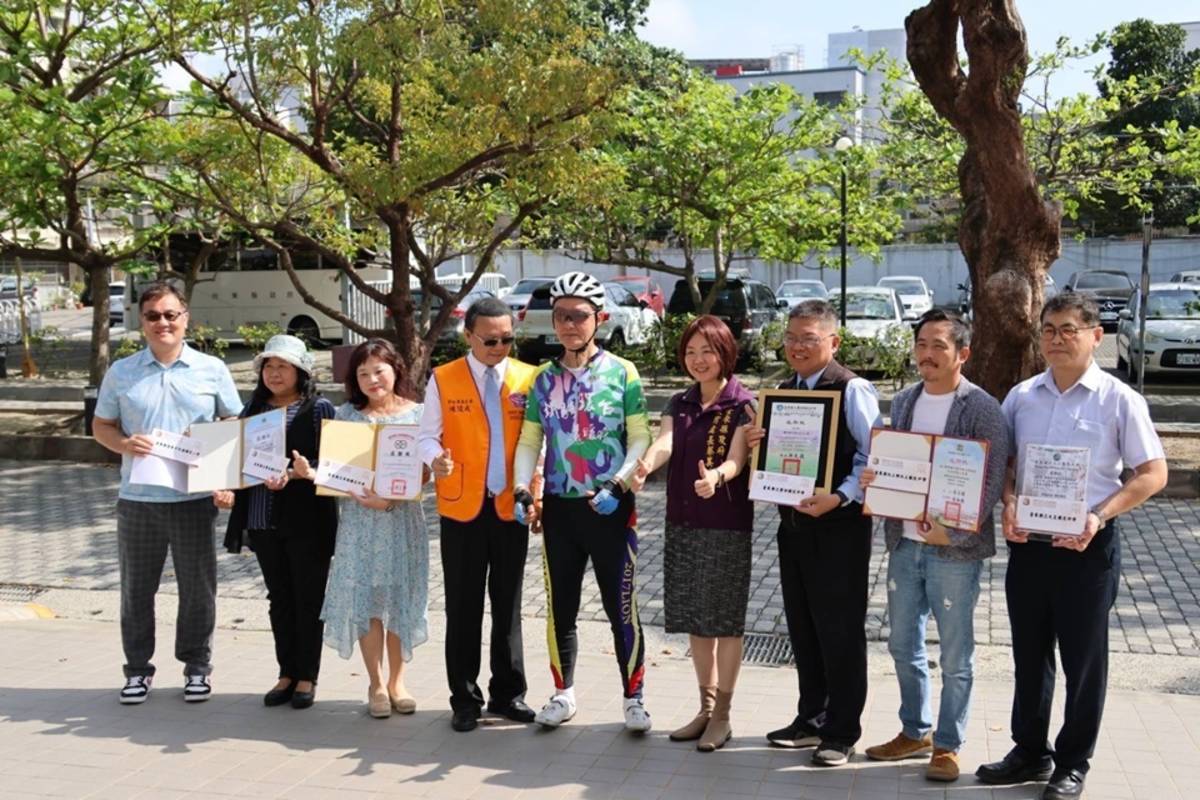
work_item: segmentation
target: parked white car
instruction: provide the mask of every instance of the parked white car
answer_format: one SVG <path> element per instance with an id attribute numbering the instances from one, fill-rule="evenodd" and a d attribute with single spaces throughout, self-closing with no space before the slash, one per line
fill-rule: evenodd
<path id="1" fill-rule="evenodd" d="M 902 305 L 902 315 L 905 320 L 915 321 L 926 312 L 933 308 L 933 291 L 929 289 L 923 278 L 919 276 L 890 276 L 879 279 L 877 286 L 891 289 L 895 291 Z"/>
<path id="2" fill-rule="evenodd" d="M 901 303 L 895 291 L 889 288 L 876 286 L 852 286 L 847 288 L 848 302 L 846 316 L 846 327 L 849 332 L 857 336 L 869 338 L 878 338 L 891 329 L 903 329 L 907 327 L 904 322 Z M 840 288 L 835 288 L 830 292 L 829 300 L 840 313 L 842 299 Z"/>
<path id="3" fill-rule="evenodd" d="M 1155 373 L 1200 374 L 1200 283 L 1157 283 L 1150 286 L 1147 305 L 1145 343 L 1145 374 Z M 1135 292 L 1128 308 L 1121 310 L 1117 330 L 1117 367 L 1124 372 L 1131 382 L 1135 380 L 1138 349 L 1138 326 L 1140 295 Z"/>
<path id="4" fill-rule="evenodd" d="M 1186 270 L 1174 274 L 1171 278 L 1169 282 L 1174 283 L 1200 283 L 1200 270 Z"/>
<path id="5" fill-rule="evenodd" d="M 783 282 L 776 291 L 776 297 L 787 302 L 789 310 L 805 300 L 814 299 L 826 299 L 829 293 L 823 282 L 816 279 L 794 279 Z"/>
<path id="6" fill-rule="evenodd" d="M 122 281 L 114 281 L 109 284 L 110 303 L 109 318 L 110 326 L 126 326 L 125 315 L 125 283 Z M 134 327 L 137 327 L 136 320 Z"/>
<path id="7" fill-rule="evenodd" d="M 605 307 L 608 317 L 598 328 L 596 339 L 605 349 L 629 345 L 640 346 L 650 341 L 651 337 L 660 335 L 659 320 L 657 314 L 625 288 L 616 283 L 605 283 Z M 554 333 L 548 283 L 534 292 L 528 304 L 517 313 L 516 335 L 521 359 L 534 364 L 545 358 L 557 356 L 562 350 L 561 344 Z"/>

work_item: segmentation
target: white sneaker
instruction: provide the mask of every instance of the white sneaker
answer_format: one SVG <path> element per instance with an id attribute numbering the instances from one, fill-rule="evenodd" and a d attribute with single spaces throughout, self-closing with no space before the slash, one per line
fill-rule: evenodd
<path id="1" fill-rule="evenodd" d="M 650 715 L 646 709 L 641 698 L 626 698 L 624 707 L 625 723 L 626 730 L 639 733 L 649 732 L 652 726 Z"/>
<path id="2" fill-rule="evenodd" d="M 146 700 L 150 691 L 152 683 L 152 676 L 144 675 L 135 675 L 127 678 L 125 684 L 120 693 L 119 698 L 120 704 L 140 704 Z"/>
<path id="3" fill-rule="evenodd" d="M 184 699 L 188 702 L 199 702 L 206 701 L 210 696 L 212 691 L 211 682 L 208 676 L 200 675 L 187 675 L 184 689 Z"/>
<path id="4" fill-rule="evenodd" d="M 549 700 L 535 716 L 535 722 L 546 728 L 556 728 L 573 717 L 577 710 L 574 701 L 562 694 L 556 694 Z"/>

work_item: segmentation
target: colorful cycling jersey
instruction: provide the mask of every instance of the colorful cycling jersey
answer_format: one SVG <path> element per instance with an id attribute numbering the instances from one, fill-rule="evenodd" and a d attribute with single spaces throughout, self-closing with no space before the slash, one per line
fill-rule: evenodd
<path id="1" fill-rule="evenodd" d="M 561 497 L 582 497 L 600 489 L 604 482 L 618 476 L 626 478 L 649 443 L 649 421 L 640 378 L 633 363 L 600 349 L 577 374 L 555 360 L 542 366 L 533 377 L 518 449 L 532 452 L 535 461 L 544 436 L 547 443 L 544 469 L 546 493 Z"/>

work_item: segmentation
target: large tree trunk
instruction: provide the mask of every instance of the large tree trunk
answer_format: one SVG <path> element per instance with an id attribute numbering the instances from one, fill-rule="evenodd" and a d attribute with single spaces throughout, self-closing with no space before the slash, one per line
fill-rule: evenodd
<path id="1" fill-rule="evenodd" d="M 91 343 L 89 365 L 89 385 L 99 386 L 108 368 L 110 357 L 109 315 L 110 307 L 109 284 L 112 269 L 105 263 L 89 263 L 86 268 L 93 305 L 93 313 Z"/>
<path id="2" fill-rule="evenodd" d="M 1041 197 L 1025 151 L 1018 101 L 1029 60 L 1024 28 L 1013 0 L 933 0 L 906 18 L 908 59 L 919 84 L 937 112 L 963 136 L 967 147 L 958 169 L 963 212 L 957 239 L 970 271 L 975 320 L 972 355 L 966 366 L 967 376 L 999 399 L 1014 385 L 1042 367 L 1036 336 L 1045 273 L 1060 253 L 1061 209 Z M 959 66 L 956 35 L 961 24 L 970 73 L 964 76 Z"/>

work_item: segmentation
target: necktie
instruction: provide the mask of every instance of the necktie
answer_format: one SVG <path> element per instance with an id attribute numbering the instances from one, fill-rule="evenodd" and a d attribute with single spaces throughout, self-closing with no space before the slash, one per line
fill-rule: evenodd
<path id="1" fill-rule="evenodd" d="M 495 367 L 487 367 L 484 393 L 485 409 L 490 431 L 487 474 L 487 489 L 494 494 L 499 494 L 506 488 L 507 482 L 504 448 L 504 432 L 500 406 L 500 391 L 497 373 Z"/>

